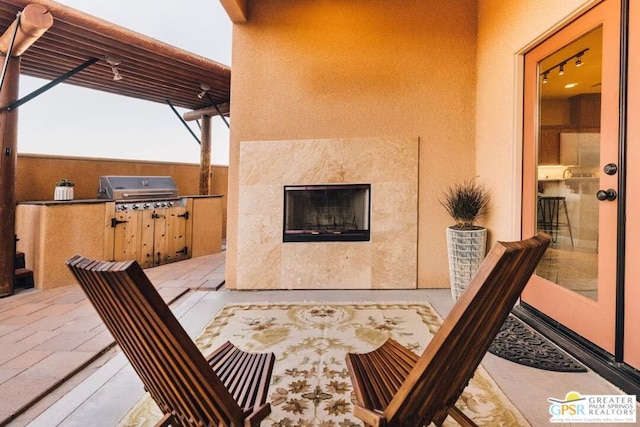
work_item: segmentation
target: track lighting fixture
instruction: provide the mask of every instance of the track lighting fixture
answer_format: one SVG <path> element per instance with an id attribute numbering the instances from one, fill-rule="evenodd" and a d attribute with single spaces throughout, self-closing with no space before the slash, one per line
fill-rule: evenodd
<path id="1" fill-rule="evenodd" d="M 203 83 L 199 87 L 203 90 L 196 96 L 200 99 L 203 99 L 204 97 L 207 93 L 207 91 L 211 89 L 210 86 Z"/>
<path id="2" fill-rule="evenodd" d="M 549 73 L 554 69 L 558 68 L 558 75 L 564 75 L 565 71 L 565 67 L 568 62 L 575 59 L 575 66 L 579 67 L 583 65 L 583 61 L 582 58 L 585 53 L 590 49 L 586 48 L 569 57 L 549 68 L 541 72 L 539 76 L 542 76 L 542 82 L 547 84 Z"/>
<path id="3" fill-rule="evenodd" d="M 113 80 L 116 81 L 122 80 L 122 76 L 119 72 L 117 68 L 118 65 L 122 62 L 118 59 L 111 57 L 108 56 L 104 59 L 111 68 L 113 75 Z"/>

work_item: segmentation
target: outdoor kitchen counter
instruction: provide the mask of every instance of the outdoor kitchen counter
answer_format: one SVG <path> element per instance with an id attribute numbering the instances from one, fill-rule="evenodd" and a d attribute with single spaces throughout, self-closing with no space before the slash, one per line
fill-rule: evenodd
<path id="1" fill-rule="evenodd" d="M 81 204 L 95 204 L 111 202 L 111 200 L 99 199 L 75 199 L 71 200 L 53 200 L 31 201 L 22 201 L 17 203 L 17 205 L 58 205 Z M 225 197 L 222 195 L 190 195 L 186 196 L 180 196 L 180 198 L 202 199 L 211 198 L 220 198 Z M 131 202 L 136 202 L 136 200 L 131 200 Z"/>
<path id="2" fill-rule="evenodd" d="M 81 204 L 92 204 L 103 203 L 107 202 L 106 200 L 96 199 L 76 199 L 72 200 L 55 200 L 33 201 L 24 201 L 16 203 L 19 205 L 46 205 L 44 206 L 53 205 L 58 205 Z"/>
<path id="3" fill-rule="evenodd" d="M 112 222 L 116 215 L 115 202 L 111 200 L 97 199 L 77 199 L 66 201 L 25 201 L 17 203 L 16 218 L 17 250 L 24 253 L 27 268 L 34 272 L 34 280 L 36 288 L 45 289 L 71 285 L 76 283 L 64 262 L 76 253 L 93 259 L 112 259 L 114 251 L 114 243 Z M 186 205 L 189 212 L 189 224 L 187 228 L 187 245 L 189 258 L 222 251 L 223 207 L 221 194 L 209 196 L 181 196 L 180 199 L 186 199 Z"/>

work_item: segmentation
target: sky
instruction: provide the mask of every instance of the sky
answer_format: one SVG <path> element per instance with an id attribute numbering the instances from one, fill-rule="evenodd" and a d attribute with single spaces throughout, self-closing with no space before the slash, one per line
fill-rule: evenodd
<path id="1" fill-rule="evenodd" d="M 18 153 L 50 154 L 54 155 L 195 163 L 200 163 L 200 147 L 168 105 L 146 101 L 64 84 L 60 84 L 19 107 Z M 179 1 L 139 0 L 55 0 L 66 5 L 161 41 L 226 65 L 231 65 L 231 22 L 218 0 L 183 0 Z M 212 119 L 212 164 L 228 165 L 229 130 L 220 117 Z M 20 86 L 20 98 L 48 83 L 48 81 L 21 75 Z M 197 135 L 201 135 L 196 122 L 188 122 Z M 188 110 L 178 109 L 181 114 Z"/>

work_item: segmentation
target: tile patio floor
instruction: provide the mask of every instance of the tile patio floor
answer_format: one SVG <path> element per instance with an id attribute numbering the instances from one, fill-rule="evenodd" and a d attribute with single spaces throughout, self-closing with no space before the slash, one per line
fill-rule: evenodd
<path id="1" fill-rule="evenodd" d="M 11 297 L 0 298 L 0 426 L 4 424 L 34 402 L 44 397 L 47 402 L 60 396 L 59 384 L 80 371 L 80 375 L 70 379 L 72 383 L 98 368 L 117 351 L 111 336 L 78 285 L 72 285 L 44 291 L 31 289 L 18 291 Z M 217 254 L 192 259 L 187 262 L 169 264 L 145 270 L 164 300 L 170 303 L 192 290 L 214 290 L 224 282 L 224 252 Z"/>
<path id="2" fill-rule="evenodd" d="M 114 347 L 110 336 L 78 287 L 72 286 L 46 291 L 24 291 L 0 300 L 0 426 L 115 426 L 143 394 L 142 385 L 122 354 Z M 224 280 L 224 252 L 145 270 L 191 336 L 195 337 L 227 302 L 293 302 L 306 301 L 341 302 L 364 301 L 429 301 L 444 318 L 453 304 L 448 289 L 396 291 L 243 291 L 215 290 Z M 623 394 L 620 390 L 593 372 L 581 373 L 563 373 L 543 371 L 518 365 L 487 353 L 482 364 L 498 385 L 534 427 L 550 425 L 547 397 L 562 398 L 569 391 L 577 391 L 583 394 Z"/>

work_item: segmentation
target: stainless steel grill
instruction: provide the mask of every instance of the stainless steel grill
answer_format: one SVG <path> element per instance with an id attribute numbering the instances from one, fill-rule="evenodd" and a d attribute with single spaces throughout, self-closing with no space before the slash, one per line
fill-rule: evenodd
<path id="1" fill-rule="evenodd" d="M 119 201 L 143 200 L 174 199 L 178 197 L 178 189 L 172 177 L 168 176 L 100 176 L 97 198 Z"/>

